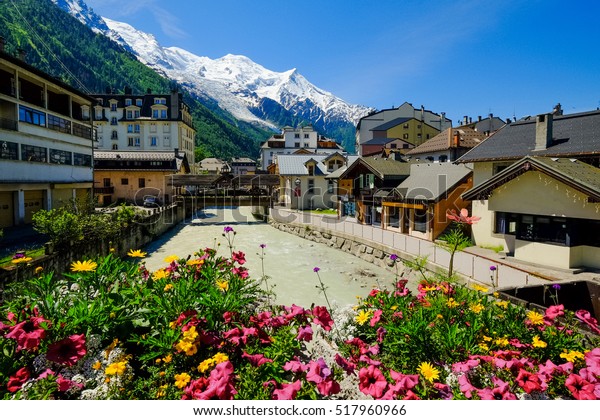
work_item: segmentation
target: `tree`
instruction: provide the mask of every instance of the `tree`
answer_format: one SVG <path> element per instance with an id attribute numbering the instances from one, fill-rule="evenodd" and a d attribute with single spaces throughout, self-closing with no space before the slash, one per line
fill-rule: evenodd
<path id="1" fill-rule="evenodd" d="M 437 245 L 446 250 L 450 253 L 450 258 L 448 270 L 448 277 L 452 277 L 453 273 L 453 266 L 454 256 L 456 252 L 459 252 L 472 245 L 469 235 L 467 233 L 467 227 L 475 223 L 480 220 L 480 217 L 468 215 L 468 210 L 463 208 L 459 215 L 454 209 L 450 210 L 446 213 L 447 218 L 452 221 L 450 231 L 439 238 L 442 242 Z"/>

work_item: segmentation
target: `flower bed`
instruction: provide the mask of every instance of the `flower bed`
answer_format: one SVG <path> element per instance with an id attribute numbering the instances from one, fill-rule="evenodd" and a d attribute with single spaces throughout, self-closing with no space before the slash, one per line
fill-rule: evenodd
<path id="1" fill-rule="evenodd" d="M 0 315 L 0 399 L 304 399 L 337 398 L 348 378 L 354 378 L 359 392 L 368 398 L 485 399 L 542 395 L 548 398 L 600 399 L 600 352 L 597 335 L 583 335 L 578 329 L 585 321 L 594 332 L 594 320 L 579 312 L 578 317 L 556 304 L 541 315 L 496 299 L 484 290 L 473 290 L 443 281 L 424 280 L 414 294 L 401 279 L 394 290 L 375 290 L 359 301 L 354 318 L 334 322 L 327 307 L 271 306 L 267 275 L 253 281 L 244 267 L 246 256 L 233 248 L 234 230 L 227 226 L 224 231 L 231 257 L 219 257 L 214 249 L 205 249 L 187 257 L 169 256 L 165 267 L 151 273 L 143 266 L 144 252 L 132 249 L 126 261 L 112 255 L 96 260 L 74 261 L 70 272 L 60 276 L 44 272 L 22 283 L 8 285 Z M 311 356 L 305 346 L 316 339 L 317 331 L 323 332 L 336 352 L 334 357 Z M 326 294 L 326 289 L 318 277 L 314 283 Z M 262 244 L 258 256 L 264 258 L 266 245 Z"/>

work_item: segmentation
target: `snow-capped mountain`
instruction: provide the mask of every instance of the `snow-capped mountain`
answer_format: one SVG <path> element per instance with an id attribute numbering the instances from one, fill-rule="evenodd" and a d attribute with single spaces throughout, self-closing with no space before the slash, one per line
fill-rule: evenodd
<path id="1" fill-rule="evenodd" d="M 284 72 L 275 72 L 267 69 L 244 56 L 230 54 L 217 59 L 199 56 L 177 47 L 162 47 L 153 35 L 138 30 L 127 24 L 96 15 L 82 0 L 52 0 L 60 7 L 96 31 L 104 34 L 134 53 L 140 61 L 177 82 L 196 96 L 213 99 L 224 109 L 240 120 L 254 122 L 275 128 L 278 122 L 274 120 L 273 115 L 288 114 L 302 120 L 309 120 L 316 128 L 328 132 L 328 127 L 334 129 L 341 125 L 355 125 L 361 117 L 373 110 L 363 106 L 349 104 L 331 93 L 316 87 L 294 69 Z"/>

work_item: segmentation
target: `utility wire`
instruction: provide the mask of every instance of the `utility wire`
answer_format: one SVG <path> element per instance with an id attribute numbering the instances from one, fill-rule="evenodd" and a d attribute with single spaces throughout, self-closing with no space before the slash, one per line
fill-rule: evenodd
<path id="1" fill-rule="evenodd" d="M 25 18 L 19 9 L 14 0 L 10 0 L 17 13 L 24 23 L 26 24 L 30 31 L 38 40 L 42 45 L 59 64 L 66 73 L 75 80 L 80 87 L 86 94 L 91 95 L 92 93 L 77 77 L 74 73 L 69 70 L 69 69 L 51 49 L 44 41 L 42 37 L 38 34 Z"/>

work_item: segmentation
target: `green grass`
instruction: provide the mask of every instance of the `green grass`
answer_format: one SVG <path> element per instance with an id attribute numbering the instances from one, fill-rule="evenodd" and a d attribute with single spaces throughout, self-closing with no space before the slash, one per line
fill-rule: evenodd
<path id="1" fill-rule="evenodd" d="M 36 258 L 44 255 L 45 253 L 45 249 L 46 248 L 42 247 L 41 248 L 37 248 L 26 250 L 24 252 L 27 257 Z M 10 265 L 14 255 L 14 253 L 11 253 L 11 254 L 0 258 L 0 266 L 6 266 Z"/>
<path id="2" fill-rule="evenodd" d="M 308 210 L 309 212 L 317 214 L 328 214 L 337 215 L 337 210 L 333 209 L 317 209 L 313 210 Z"/>
<path id="3" fill-rule="evenodd" d="M 504 246 L 502 245 L 479 245 L 480 248 L 492 250 L 497 253 L 501 252 L 504 250 Z"/>

